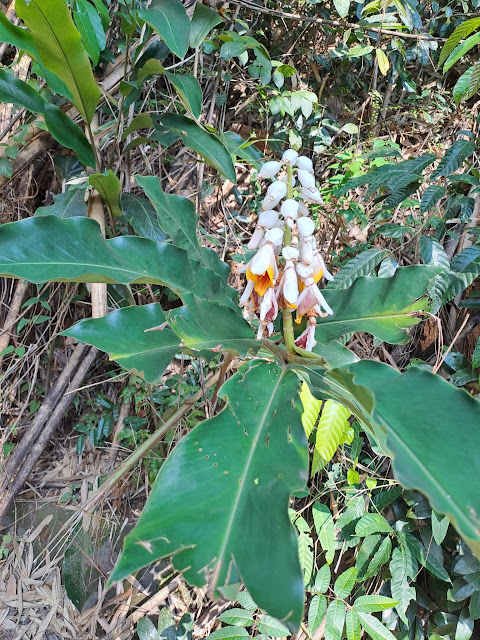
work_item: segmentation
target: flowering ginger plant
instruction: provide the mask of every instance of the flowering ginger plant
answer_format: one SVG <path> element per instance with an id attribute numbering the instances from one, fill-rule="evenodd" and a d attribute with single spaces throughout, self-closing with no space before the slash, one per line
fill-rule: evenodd
<path id="1" fill-rule="evenodd" d="M 274 330 L 274 322 L 282 308 L 285 341 L 288 353 L 311 351 L 316 344 L 315 336 L 316 318 L 334 314 L 323 296 L 318 285 L 322 279 L 333 280 L 332 276 L 326 268 L 315 237 L 315 222 L 309 216 L 308 204 L 322 203 L 320 192 L 316 186 L 312 160 L 305 156 L 301 156 L 291 148 L 283 152 L 282 161 L 266 161 L 257 177 L 273 180 L 268 188 L 259 213 L 256 227 L 248 245 L 248 249 L 257 251 L 245 268 L 247 283 L 240 302 L 249 318 L 259 317 L 257 339 L 261 340 L 266 332 L 270 337 Z M 295 323 L 300 324 L 305 315 L 308 321 L 305 330 L 295 339 L 293 329 L 292 310 L 296 313 Z"/>

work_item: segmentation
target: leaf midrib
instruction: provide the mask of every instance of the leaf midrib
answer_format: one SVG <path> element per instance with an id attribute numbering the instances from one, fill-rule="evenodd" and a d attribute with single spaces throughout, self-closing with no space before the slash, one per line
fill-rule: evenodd
<path id="1" fill-rule="evenodd" d="M 263 428 L 281 382 L 285 373 L 285 369 L 282 369 L 268 403 L 259 422 L 259 427 L 252 443 L 246 462 L 245 469 L 239 480 L 237 493 L 233 504 L 231 514 L 229 518 L 221 546 L 215 570 L 215 581 L 217 580 L 223 563 L 225 554 L 237 513 L 238 508 L 242 494 L 246 486 L 245 480 L 248 474 Z M 214 582 L 213 587 L 216 588 L 216 582 Z"/>

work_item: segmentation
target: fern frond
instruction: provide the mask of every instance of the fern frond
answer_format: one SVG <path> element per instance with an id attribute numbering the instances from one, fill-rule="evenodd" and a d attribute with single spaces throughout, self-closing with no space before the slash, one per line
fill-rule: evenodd
<path id="1" fill-rule="evenodd" d="M 317 421 L 322 403 L 312 395 L 308 386 L 305 382 L 303 382 L 301 391 L 299 395 L 302 403 L 303 411 L 301 419 L 307 438 L 309 438 Z"/>
<path id="2" fill-rule="evenodd" d="M 326 400 L 317 428 L 315 447 L 312 465 L 312 476 L 324 467 L 331 459 L 335 453 L 339 445 L 343 443 L 350 435 L 348 431 L 350 427 L 348 420 L 350 412 L 346 407 L 332 400 Z"/>

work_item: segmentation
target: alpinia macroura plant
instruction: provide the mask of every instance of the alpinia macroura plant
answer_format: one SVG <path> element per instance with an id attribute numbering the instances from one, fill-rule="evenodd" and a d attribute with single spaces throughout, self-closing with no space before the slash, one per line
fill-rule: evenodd
<path id="1" fill-rule="evenodd" d="M 270 183 L 248 247 L 257 251 L 245 268 L 247 282 L 241 298 L 227 283 L 229 269 L 197 240 L 195 211 L 191 201 L 164 192 L 156 176 L 136 177 L 156 212 L 158 225 L 169 241 L 130 236 L 105 239 L 96 221 L 81 217 L 63 219 L 50 214 L 4 225 L 0 228 L 0 273 L 37 282 L 60 281 L 161 284 L 182 299 L 184 305 L 165 312 L 158 303 L 122 308 L 103 317 L 83 320 L 63 333 L 103 350 L 124 367 L 140 372 L 148 383 L 159 383 L 170 360 L 183 351 L 194 357 L 206 357 L 209 351 L 234 355 L 236 373 L 224 382 L 217 395 L 224 403 L 220 413 L 198 424 L 178 443 L 161 468 L 138 523 L 125 539 L 123 552 L 109 579 L 112 583 L 168 555 L 176 568 L 190 584 L 209 587 L 209 594 L 233 599 L 243 582 L 257 604 L 294 631 L 302 622 L 305 586 L 297 548 L 297 537 L 287 511 L 292 493 L 305 490 L 309 472 L 309 439 L 314 440 L 313 473 L 321 469 L 349 436 L 349 413 L 363 426 L 372 447 L 392 457 L 397 480 L 405 486 L 424 491 L 436 511 L 447 516 L 476 554 L 480 556 L 480 497 L 476 482 L 465 482 L 465 468 L 472 477 L 480 475 L 480 404 L 476 399 L 438 376 L 414 366 L 403 373 L 382 362 L 362 361 L 339 341 L 344 335 L 363 330 L 390 344 L 408 341 L 407 330 L 421 320 L 428 305 L 427 290 L 438 269 L 425 264 L 398 268 L 392 277 L 360 276 L 348 266 L 331 280 L 315 240 L 313 223 L 306 205 L 321 202 L 310 159 L 287 150 L 281 161 L 265 162 L 259 174 L 262 179 L 281 178 Z M 119 201 L 126 212 L 147 206 L 147 200 L 130 196 Z M 251 325 L 243 318 L 239 301 L 251 319 L 258 315 L 257 340 Z M 283 315 L 283 335 L 272 326 L 280 309 Z M 317 558 L 318 563 L 335 561 L 330 552 Z M 175 414 L 159 433 L 175 424 Z M 322 275 L 331 281 L 320 291 Z"/>
<path id="2" fill-rule="evenodd" d="M 348 414 L 354 415 L 375 449 L 391 457 L 398 482 L 425 492 L 436 512 L 447 516 L 476 554 L 480 556 L 480 492 L 474 479 L 480 476 L 480 403 L 472 396 L 428 371 L 413 367 L 403 373 L 381 362 L 360 360 L 341 340 L 353 332 L 366 332 L 388 344 L 408 342 L 408 330 L 421 321 L 429 307 L 428 290 L 440 267 L 429 265 L 400 266 L 391 277 L 379 277 L 372 266 L 349 264 L 331 280 L 318 246 L 307 206 L 321 202 L 311 160 L 289 148 L 280 160 L 264 161 L 259 176 L 267 181 L 280 176 L 269 185 L 248 247 L 257 252 L 245 268 L 247 283 L 241 297 L 228 283 L 230 270 L 213 250 L 202 247 L 194 205 L 190 200 L 165 192 L 157 176 L 135 176 L 146 197 L 122 192 L 121 182 L 93 142 L 96 112 L 111 120 L 103 132 L 116 131 L 111 149 L 129 148 L 128 136 L 143 128 L 154 132 L 148 140 L 166 147 L 181 141 L 229 180 L 236 182 L 234 160 L 257 161 L 238 138 L 219 135 L 199 125 L 203 94 L 195 76 L 173 73 L 154 62 L 179 97 L 178 113 L 138 113 L 122 133 L 122 122 L 129 109 L 130 93 L 112 101 L 108 87 L 100 92 L 90 61 L 105 47 L 100 17 L 88 54 L 65 0 L 16 0 L 16 13 L 24 26 L 12 25 L 4 15 L 0 25 L 5 41 L 32 57 L 50 92 L 43 93 L 4 70 L 0 74 L 0 98 L 40 117 L 59 143 L 71 149 L 83 165 L 89 186 L 100 194 L 110 218 L 105 237 L 96 219 L 87 218 L 84 202 L 74 212 L 66 210 L 74 191 L 27 219 L 0 226 L 0 276 L 26 279 L 33 283 L 68 282 L 158 286 L 159 301 L 143 306 L 132 305 L 80 322 L 63 333 L 101 349 L 124 368 L 138 372 L 150 384 L 160 384 L 171 361 L 180 354 L 206 359 L 217 353 L 229 355 L 219 373 L 221 411 L 188 432 L 164 462 L 136 526 L 125 538 L 124 549 L 109 579 L 116 582 L 167 555 L 190 584 L 209 587 L 209 594 L 233 599 L 243 582 L 258 605 L 297 631 L 303 618 L 305 583 L 298 556 L 297 535 L 287 512 L 292 493 L 305 490 L 309 472 L 309 439 L 315 434 L 313 472 L 327 463 L 339 445 L 349 438 Z M 134 37 L 142 46 L 129 49 L 133 65 L 125 64 L 122 90 L 138 80 L 137 55 L 149 63 L 147 42 L 153 30 L 173 55 L 183 60 L 189 48 L 194 51 L 223 18 L 199 1 L 190 17 L 180 0 L 154 0 L 145 8 L 131 11 L 124 22 L 127 46 Z M 62 96 L 78 109 L 87 133 L 54 103 Z M 153 443 L 189 409 L 181 406 L 151 437 Z M 174 309 L 162 309 L 165 291 L 179 300 Z M 315 558 L 317 563 L 334 562 L 334 549 Z M 282 310 L 283 332 L 275 331 L 278 311 Z M 257 336 L 239 307 L 258 324 Z M 114 235 L 127 231 L 127 220 L 137 235 Z M 225 380 L 230 359 L 236 372 Z M 89 21 L 78 20 L 85 31 Z M 322 277 L 331 281 L 322 289 Z"/>

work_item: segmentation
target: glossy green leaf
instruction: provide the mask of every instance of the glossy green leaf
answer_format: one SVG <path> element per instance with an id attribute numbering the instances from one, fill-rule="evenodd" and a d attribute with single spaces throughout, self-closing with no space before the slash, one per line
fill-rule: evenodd
<path id="1" fill-rule="evenodd" d="M 172 73 L 167 71 L 164 73 L 175 89 L 181 100 L 186 108 L 194 117 L 198 119 L 201 113 L 203 96 L 199 82 L 193 75 L 189 74 Z"/>
<path id="2" fill-rule="evenodd" d="M 89 176 L 89 185 L 97 190 L 104 203 L 112 216 L 119 216 L 123 214 L 119 206 L 119 200 L 121 192 L 121 186 L 119 178 L 110 170 L 103 173 L 94 174 Z"/>
<path id="3" fill-rule="evenodd" d="M 336 540 L 335 527 L 332 515 L 327 506 L 319 502 L 315 502 L 312 509 L 312 514 L 316 531 L 322 548 L 326 553 L 326 560 L 328 564 L 331 564 L 333 560 L 335 552 Z"/>
<path id="4" fill-rule="evenodd" d="M 69 93 L 66 97 L 72 100 L 77 108 L 87 121 L 91 123 L 100 95 L 80 35 L 75 26 L 68 7 L 63 0 L 29 0 L 16 0 L 16 12 L 30 30 L 40 57 L 44 66 L 61 79 L 67 88 Z"/>
<path id="5" fill-rule="evenodd" d="M 444 154 L 439 164 L 431 176 L 432 180 L 445 176 L 454 172 L 459 169 L 465 160 L 475 152 L 475 144 L 472 140 L 459 139 L 454 142 Z"/>
<path id="6" fill-rule="evenodd" d="M 168 240 L 168 236 L 163 230 L 158 222 L 157 212 L 148 200 L 128 193 L 122 193 L 120 199 L 120 207 L 124 216 L 139 236 L 158 242 L 164 242 Z"/>
<path id="7" fill-rule="evenodd" d="M 473 66 L 464 73 L 459 77 L 452 90 L 452 95 L 456 103 L 459 103 L 464 97 L 467 98 L 470 93 L 471 82 L 473 70 Z"/>
<path id="8" fill-rule="evenodd" d="M 325 596 L 321 595 L 315 595 L 312 599 L 310 603 L 308 614 L 308 629 L 311 635 L 313 635 L 320 625 L 324 618 L 327 607 L 327 601 Z"/>
<path id="9" fill-rule="evenodd" d="M 438 64 L 442 66 L 445 61 L 460 41 L 466 38 L 474 31 L 480 28 L 480 18 L 477 17 L 463 22 L 459 25 L 449 37 L 442 48 Z"/>
<path id="10" fill-rule="evenodd" d="M 149 618 L 143 617 L 138 620 L 136 629 L 140 640 L 160 640 L 161 637 L 158 632 L 154 625 Z"/>
<path id="11" fill-rule="evenodd" d="M 419 246 L 423 261 L 427 264 L 440 267 L 441 271 L 433 278 L 429 284 L 428 291 L 432 302 L 431 313 L 437 313 L 443 303 L 451 279 L 450 270 L 450 262 L 442 245 L 431 237 L 425 236 L 421 236 L 419 240 Z"/>
<path id="12" fill-rule="evenodd" d="M 426 298 L 420 299 L 425 293 L 430 281 L 438 271 L 437 267 L 419 266 L 399 268 L 391 278 L 360 277 L 347 290 L 330 290 L 326 289 L 322 292 L 335 315 L 317 319 L 316 338 L 319 343 L 328 343 L 350 332 L 363 331 L 371 333 L 380 339 L 393 344 L 400 344 L 408 341 L 407 329 L 420 322 L 421 317 L 414 313 L 426 307 Z"/>
<path id="13" fill-rule="evenodd" d="M 244 609 L 238 608 L 232 608 L 222 613 L 217 617 L 226 624 L 239 626 L 244 627 L 248 627 L 253 624 L 254 620 L 252 612 Z"/>
<path id="14" fill-rule="evenodd" d="M 53 215 L 60 218 L 83 217 L 87 217 L 87 204 L 85 201 L 85 191 L 81 189 L 71 189 L 65 193 L 57 194 L 53 196 L 54 200 L 53 204 L 47 206 L 41 207 L 36 210 L 34 215 L 38 217 L 40 216 Z"/>
<path id="15" fill-rule="evenodd" d="M 458 254 L 454 256 L 451 262 L 451 269 L 452 271 L 448 288 L 445 294 L 445 300 L 449 300 L 464 291 L 475 279 L 480 273 L 480 246 L 476 245 L 466 248 Z"/>
<path id="16" fill-rule="evenodd" d="M 334 584 L 333 588 L 335 595 L 339 598 L 344 599 L 348 597 L 352 591 L 355 585 L 357 578 L 357 569 L 354 567 L 352 567 L 339 575 Z"/>
<path id="17" fill-rule="evenodd" d="M 237 157 L 246 162 L 251 166 L 259 170 L 261 169 L 261 161 L 264 157 L 260 150 L 254 145 L 254 139 L 247 141 L 243 140 L 240 135 L 232 131 L 227 131 L 222 134 L 221 139 L 227 150 L 235 161 Z"/>
<path id="18" fill-rule="evenodd" d="M 342 640 L 342 636 L 346 613 L 346 608 L 344 603 L 340 600 L 332 600 L 328 606 L 326 614 L 325 633 L 325 640 Z"/>
<path id="19" fill-rule="evenodd" d="M 446 190 L 444 186 L 438 185 L 431 185 L 426 188 L 422 195 L 420 205 L 420 210 L 422 214 L 434 208 L 445 194 Z"/>
<path id="20" fill-rule="evenodd" d="M 329 399 L 325 403 L 317 426 L 314 453 L 312 463 L 311 475 L 313 475 L 323 468 L 333 457 L 339 445 L 345 442 L 345 432 L 349 426 L 348 419 L 350 415 L 350 411 L 345 407 L 333 400 Z"/>
<path id="21" fill-rule="evenodd" d="M 381 536 L 378 534 L 374 534 L 365 537 L 358 551 L 355 565 L 358 571 L 358 575 L 357 577 L 359 581 L 364 579 L 373 555 L 375 554 L 379 547 L 381 542 Z"/>
<path id="22" fill-rule="evenodd" d="M 144 377 L 148 383 L 158 383 L 168 365 L 179 350 L 180 338 L 169 328 L 150 330 L 156 327 L 161 327 L 167 318 L 158 302 L 140 307 L 133 306 L 114 311 L 102 318 L 88 319 L 79 322 L 63 333 L 85 343 L 92 345 L 109 354 L 110 358 L 125 368 L 134 370 Z"/>
<path id="23" fill-rule="evenodd" d="M 6 43 L 29 53 L 34 53 L 33 57 L 36 58 L 36 48 L 32 36 L 27 30 L 15 25 L 10 22 L 3 12 L 0 12 L 0 41 Z"/>
<path id="24" fill-rule="evenodd" d="M 369 578 L 378 575 L 381 569 L 390 559 L 392 547 L 392 543 L 390 537 L 383 538 L 384 539 L 371 559 L 362 578 L 365 580 Z"/>
<path id="25" fill-rule="evenodd" d="M 374 640 L 396 640 L 394 635 L 380 622 L 377 618 L 370 614 L 358 611 L 357 610 L 357 614 L 360 619 L 363 628 L 370 636 Z"/>
<path id="26" fill-rule="evenodd" d="M 392 608 L 398 604 L 398 601 L 384 596 L 376 595 L 364 595 L 356 599 L 354 603 L 354 607 L 357 612 L 361 611 L 367 613 L 379 612 L 387 609 Z"/>
<path id="27" fill-rule="evenodd" d="M 244 627 L 238 626 L 228 626 L 217 630 L 212 633 L 208 636 L 210 640 L 237 640 L 241 638 L 248 638 L 250 635 L 248 631 Z"/>
<path id="28" fill-rule="evenodd" d="M 476 514 L 480 513 L 480 498 L 474 483 L 464 483 L 464 472 L 466 463 L 472 475 L 480 474 L 480 459 L 474 454 L 480 447 L 480 434 L 476 426 L 480 421 L 480 404 L 462 389 L 456 388 L 439 376 L 417 368 L 409 369 L 404 375 L 393 371 L 386 365 L 369 361 L 363 361 L 349 366 L 348 370 L 354 373 L 356 383 L 367 387 L 373 391 L 375 398 L 374 419 L 387 431 L 387 443 L 394 456 L 394 469 L 397 478 L 404 486 L 421 490 L 428 496 L 433 508 L 439 513 L 448 515 L 454 525 L 476 554 L 480 554 L 480 524 Z M 467 459 L 450 455 L 458 443 L 462 442 L 463 452 L 471 452 Z M 389 376 L 387 385 L 384 377 L 388 371 Z M 423 425 L 422 429 L 417 428 L 419 423 Z M 458 421 L 459 414 L 463 420 Z"/>
<path id="29" fill-rule="evenodd" d="M 340 342 L 338 341 L 333 341 L 328 344 L 318 344 L 313 348 L 312 352 L 324 358 L 326 363 L 332 368 L 336 368 L 346 366 L 351 363 L 359 361 L 358 356 Z"/>
<path id="30" fill-rule="evenodd" d="M 361 640 L 361 633 L 362 633 L 360 621 L 358 615 L 354 609 L 350 609 L 346 614 L 345 626 L 346 628 L 347 640 Z"/>
<path id="31" fill-rule="evenodd" d="M 335 8 L 342 19 L 346 17 L 348 14 L 350 6 L 350 0 L 333 0 Z"/>
<path id="32" fill-rule="evenodd" d="M 169 146 L 172 144 L 172 133 L 175 134 L 175 139 L 179 139 L 188 147 L 196 152 L 223 175 L 235 184 L 236 180 L 236 175 L 230 155 L 217 137 L 203 129 L 193 120 L 181 115 L 171 113 L 167 114 L 163 114 L 155 120 L 154 125 L 159 135 L 158 139 L 160 143 Z M 165 143 L 161 140 L 166 134 Z"/>
<path id="33" fill-rule="evenodd" d="M 480 42 L 480 32 L 467 37 L 462 43 L 457 45 L 446 60 L 443 69 L 444 74 L 459 60 L 474 47 Z"/>
<path id="34" fill-rule="evenodd" d="M 326 593 L 330 584 L 331 576 L 329 564 L 325 564 L 321 566 L 316 575 L 313 590 L 314 592 L 322 594 Z"/>
<path id="35" fill-rule="evenodd" d="M 319 415 L 322 403 L 313 396 L 310 391 L 308 385 L 304 382 L 300 393 L 300 397 L 302 404 L 303 411 L 302 416 L 302 422 L 307 438 L 309 438 L 314 428 Z"/>
<path id="36" fill-rule="evenodd" d="M 288 627 L 278 620 L 269 615 L 265 615 L 261 617 L 258 623 L 258 630 L 265 636 L 276 638 L 282 638 L 291 635 Z"/>
<path id="37" fill-rule="evenodd" d="M 455 634 L 455 640 L 470 640 L 473 634 L 474 628 L 474 621 L 469 614 L 468 609 L 465 608 L 461 611 Z"/>
<path id="38" fill-rule="evenodd" d="M 441 545 L 445 538 L 448 530 L 449 524 L 449 520 L 447 516 L 439 517 L 436 512 L 432 510 L 432 517 L 431 521 L 432 527 L 432 531 L 435 542 L 439 545 Z"/>
<path id="39" fill-rule="evenodd" d="M 436 557 L 424 546 L 420 540 L 411 534 L 401 531 L 397 533 L 397 537 L 417 560 L 421 566 L 425 567 L 431 574 L 440 580 L 447 582 L 450 582 L 450 578 L 448 573 Z"/>
<path id="40" fill-rule="evenodd" d="M 132 236 L 104 240 L 98 223 L 88 218 L 73 218 L 62 220 L 51 215 L 2 225 L 0 229 L 0 273 L 13 277 L 24 278 L 33 282 L 58 281 L 99 282 L 127 284 L 134 282 L 163 284 L 179 295 L 196 294 L 199 298 L 203 295 L 210 300 L 225 299 L 224 284 L 216 274 L 190 261 L 185 251 L 171 245 Z"/>
<path id="41" fill-rule="evenodd" d="M 190 300 L 188 305 L 171 311 L 168 316 L 169 324 L 181 339 L 183 344 L 190 349 L 199 351 L 203 350 L 226 351 L 246 355 L 249 351 L 256 352 L 261 347 L 261 342 L 257 341 L 250 325 L 237 310 L 206 300 Z"/>
<path id="42" fill-rule="evenodd" d="M 333 281 L 328 282 L 326 289 L 345 289 L 351 286 L 355 280 L 361 276 L 369 275 L 378 264 L 387 256 L 388 252 L 377 248 L 372 248 L 364 251 L 348 261 L 346 265 L 336 274 Z"/>
<path id="43" fill-rule="evenodd" d="M 76 0 L 76 10 L 74 14 L 75 23 L 81 36 L 86 50 L 95 67 L 99 61 L 100 52 L 104 50 L 106 46 L 106 41 L 101 18 L 96 9 L 90 3 L 85 0 Z"/>
<path id="44" fill-rule="evenodd" d="M 407 624 L 406 611 L 411 601 L 416 599 L 416 592 L 414 587 L 410 585 L 410 580 L 416 576 L 417 565 L 415 560 L 405 548 L 402 546 L 394 549 L 389 567 L 391 575 L 391 592 L 392 596 L 398 603 L 395 607 L 401 619 Z"/>
<path id="45" fill-rule="evenodd" d="M 203 257 L 196 233 L 198 218 L 193 203 L 187 198 L 173 194 L 167 194 L 162 189 L 159 179 L 154 176 L 136 176 L 137 182 L 152 203 L 157 213 L 159 226 L 172 238 L 173 244 L 184 249 L 193 257 L 202 262 Z"/>
<path id="46" fill-rule="evenodd" d="M 4 69 L 0 69 L 0 101 L 21 106 L 33 113 L 43 115 L 48 129 L 51 134 L 60 144 L 75 151 L 82 163 L 92 167 L 95 166 L 95 159 L 92 148 L 81 128 L 60 109 L 56 106 L 48 102 L 30 85 L 9 73 Z"/>
<path id="47" fill-rule="evenodd" d="M 368 513 L 363 516 L 360 519 L 356 524 L 355 529 L 356 534 L 362 537 L 376 533 L 386 532 L 387 533 L 391 533 L 392 529 L 384 517 L 378 513 Z"/>
<path id="48" fill-rule="evenodd" d="M 219 587 L 237 582 L 240 577 L 256 602 L 270 614 L 283 621 L 290 630 L 297 630 L 303 615 L 303 581 L 298 558 L 295 533 L 287 512 L 290 492 L 304 488 L 307 477 L 307 449 L 298 406 L 293 405 L 298 395 L 298 380 L 296 375 L 268 362 L 258 362 L 231 377 L 223 386 L 219 395 L 228 402 L 221 413 L 197 426 L 184 437 L 162 467 L 135 529 L 127 535 L 121 557 L 111 576 L 111 581 L 119 580 L 161 557 L 174 553 L 173 564 L 191 584 L 202 586 L 208 581 L 213 592 Z M 248 531 L 249 545 L 244 543 Z"/>
<path id="49" fill-rule="evenodd" d="M 150 24 L 159 35 L 162 40 L 166 43 L 170 50 L 180 58 L 184 57 L 188 48 L 190 31 L 190 21 L 180 0 L 153 0 L 149 5 L 147 9 L 142 9 L 137 12 L 139 18 Z"/>
<path id="50" fill-rule="evenodd" d="M 189 43 L 192 48 L 196 48 L 201 45 L 208 34 L 214 27 L 223 22 L 221 16 L 215 11 L 201 2 L 196 2 L 195 9 L 192 17 Z"/>

